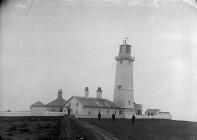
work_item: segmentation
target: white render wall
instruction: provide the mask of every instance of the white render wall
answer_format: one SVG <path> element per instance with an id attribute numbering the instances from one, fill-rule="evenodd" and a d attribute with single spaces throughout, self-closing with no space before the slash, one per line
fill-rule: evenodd
<path id="1" fill-rule="evenodd" d="M 171 114 L 159 114 L 155 116 L 149 116 L 144 114 L 142 115 L 136 115 L 136 118 L 139 119 L 172 119 L 172 118 Z"/>
<path id="2" fill-rule="evenodd" d="M 67 110 L 66 106 L 71 106 L 69 107 L 73 110 L 69 113 L 72 115 L 82 114 L 83 112 L 83 108 L 81 104 L 77 99 L 73 97 L 70 101 L 67 102 L 64 108 L 64 110 L 66 113 L 68 111 L 65 111 L 66 110 Z"/>
<path id="3" fill-rule="evenodd" d="M 117 117 L 120 116 L 119 113 L 120 109 L 107 108 L 103 108 L 87 107 L 83 107 L 80 101 L 76 100 L 78 99 L 73 97 L 70 101 L 67 102 L 64 108 L 64 112 L 67 112 L 67 110 L 66 106 L 69 106 L 70 103 L 70 108 L 73 110 L 69 113 L 72 115 L 75 115 L 76 117 L 87 118 L 96 118 L 98 117 L 98 113 L 100 109 L 101 117 L 107 118 L 111 118 L 112 116 L 113 111 L 115 113 L 116 111 L 116 115 Z M 90 114 L 88 113 L 91 112 Z"/>
<path id="4" fill-rule="evenodd" d="M 31 115 L 34 116 L 44 116 L 46 111 L 47 111 L 47 108 L 45 107 L 30 107 Z"/>
<path id="5" fill-rule="evenodd" d="M 101 116 L 101 118 L 112 118 L 112 114 L 116 112 L 115 117 L 118 118 L 123 118 L 123 115 L 121 114 L 119 114 L 119 109 L 105 108 L 96 108 L 88 107 L 84 107 L 82 113 L 77 115 L 76 116 L 76 117 L 83 118 L 98 118 L 98 113 L 100 110 Z M 90 115 L 89 113 L 90 111 Z"/>
<path id="6" fill-rule="evenodd" d="M 122 65 L 120 61 L 117 61 L 116 68 L 115 86 L 114 89 L 114 103 L 123 108 L 134 108 L 134 103 L 133 86 L 133 63 L 131 60 L 129 65 L 129 60 L 122 60 Z M 120 84 L 122 87 L 120 90 L 118 87 Z M 130 101 L 130 104 L 127 103 Z"/>

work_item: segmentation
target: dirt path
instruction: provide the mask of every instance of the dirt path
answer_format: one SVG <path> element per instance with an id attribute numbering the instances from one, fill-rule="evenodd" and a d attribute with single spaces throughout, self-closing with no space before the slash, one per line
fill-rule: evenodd
<path id="1" fill-rule="evenodd" d="M 113 136 L 113 135 L 106 131 L 92 124 L 82 120 L 74 118 L 75 117 L 64 116 L 61 121 L 60 126 L 60 128 L 58 140 L 119 140 Z"/>
<path id="2" fill-rule="evenodd" d="M 68 117 L 64 116 L 61 121 L 60 126 L 60 132 L 58 138 L 58 140 L 83 140 L 84 138 L 82 134 L 79 130 L 75 124 L 74 125 L 71 117 Z"/>
<path id="3" fill-rule="evenodd" d="M 82 126 L 87 130 L 94 135 L 96 140 L 118 140 L 118 139 L 108 132 L 94 125 L 87 122 L 86 122 L 80 120 L 79 122 L 81 126 Z"/>

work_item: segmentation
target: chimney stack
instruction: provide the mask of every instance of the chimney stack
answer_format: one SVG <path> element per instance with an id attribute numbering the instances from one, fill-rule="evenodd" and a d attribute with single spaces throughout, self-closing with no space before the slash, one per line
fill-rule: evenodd
<path id="1" fill-rule="evenodd" d="M 88 87 L 85 87 L 85 97 L 88 98 L 89 96 L 89 91 Z"/>
<path id="2" fill-rule="evenodd" d="M 102 92 L 101 87 L 98 87 L 97 92 L 97 98 L 100 99 L 102 98 Z"/>
<path id="3" fill-rule="evenodd" d="M 62 99 L 62 93 L 63 93 L 61 88 L 58 92 L 58 97 L 56 98 L 61 99 Z"/>

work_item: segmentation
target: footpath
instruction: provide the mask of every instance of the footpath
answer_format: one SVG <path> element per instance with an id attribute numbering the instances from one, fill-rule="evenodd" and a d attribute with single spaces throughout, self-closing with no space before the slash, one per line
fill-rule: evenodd
<path id="1" fill-rule="evenodd" d="M 89 123 L 75 118 L 70 116 L 64 116 L 61 121 L 60 128 L 60 132 L 58 138 L 58 140 L 119 140 L 116 138 L 108 132 L 94 125 Z"/>

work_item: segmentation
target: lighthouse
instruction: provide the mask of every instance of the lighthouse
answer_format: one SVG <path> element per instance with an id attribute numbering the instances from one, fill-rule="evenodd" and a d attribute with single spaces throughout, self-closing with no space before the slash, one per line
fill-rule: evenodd
<path id="1" fill-rule="evenodd" d="M 121 113 L 123 114 L 125 118 L 131 118 L 132 115 L 135 114 L 134 103 L 134 99 L 133 80 L 133 63 L 135 59 L 135 57 L 131 56 L 131 45 L 128 44 L 126 38 L 124 41 L 123 39 L 123 44 L 119 46 L 119 52 L 118 56 L 115 57 L 116 63 L 116 73 L 115 78 L 114 93 L 113 102 L 120 107 L 121 107 L 122 111 Z"/>

